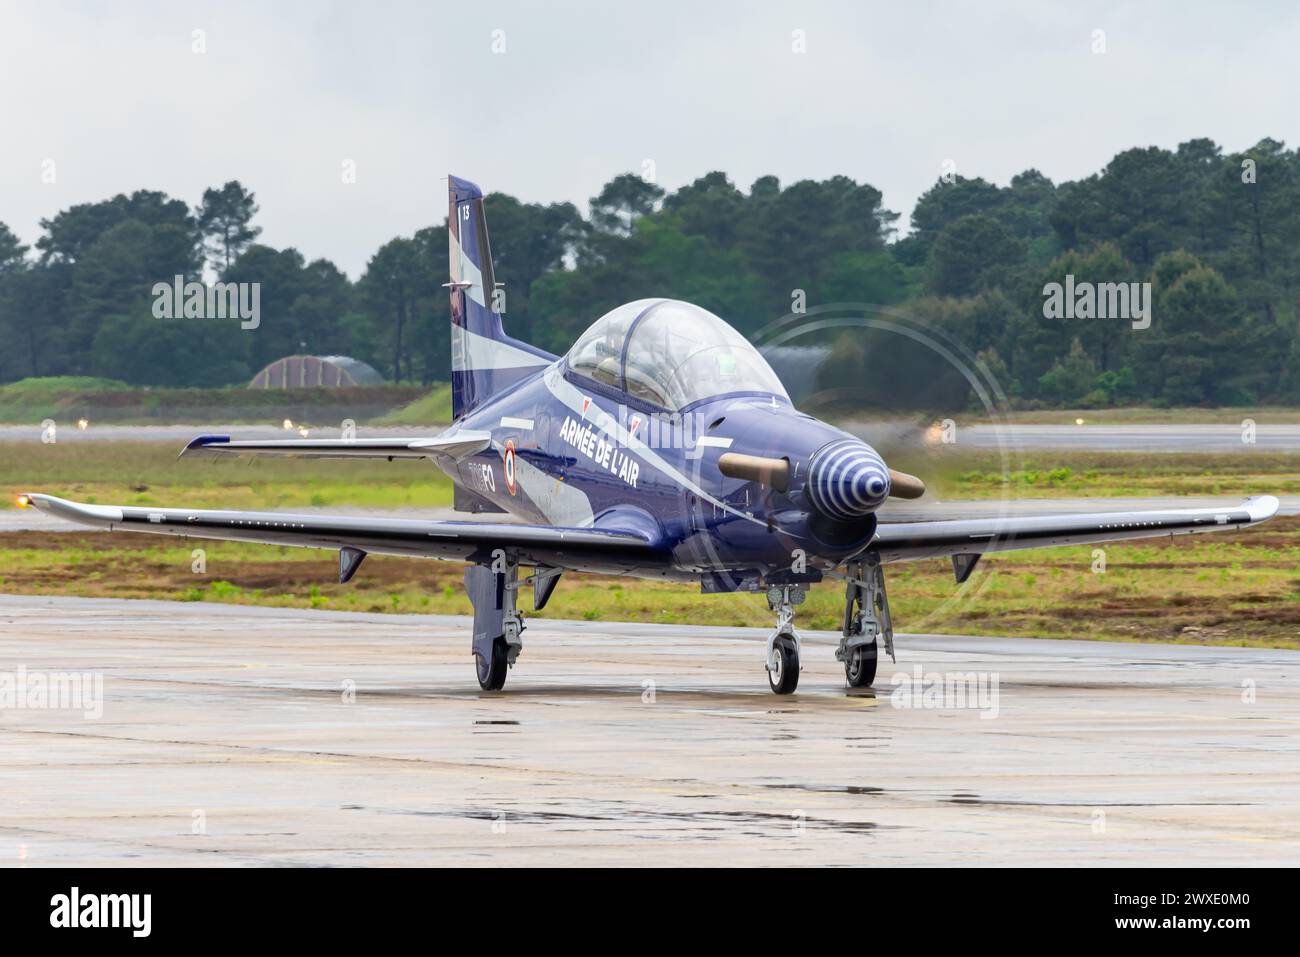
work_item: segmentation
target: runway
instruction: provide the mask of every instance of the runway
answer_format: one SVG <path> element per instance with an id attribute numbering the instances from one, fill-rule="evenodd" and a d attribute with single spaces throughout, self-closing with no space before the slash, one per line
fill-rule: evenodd
<path id="1" fill-rule="evenodd" d="M 958 447 L 1030 451 L 1048 449 L 1126 452 L 1202 452 L 1207 453 L 1300 452 L 1300 424 L 1272 424 L 1262 420 L 1256 427 L 1253 443 L 1242 442 L 1243 428 L 1236 424 L 1086 424 L 1081 426 L 1026 424 L 995 425 L 987 424 L 960 425 L 955 435 Z M 226 434 L 245 439 L 295 438 L 298 434 L 273 425 L 92 425 L 84 432 L 78 431 L 74 422 L 60 423 L 56 435 L 58 443 L 113 442 L 165 442 L 180 447 L 199 434 Z M 845 429 L 883 447 L 921 441 L 914 422 L 843 422 Z M 359 427 L 357 437 L 368 438 L 439 434 L 446 428 L 445 424 L 422 427 Z M 42 442 L 42 426 L 34 424 L 0 424 L 0 442 Z M 339 428 L 337 424 L 311 427 L 312 438 L 338 438 Z"/>
<path id="2" fill-rule="evenodd" d="M 1160 453 L 1233 453 L 1250 454 L 1254 452 L 1293 453 L 1300 451 L 1300 424 L 1273 424 L 1263 421 L 1256 424 L 1251 442 L 1243 442 L 1244 429 L 1240 424 L 1102 424 L 1066 425 L 1034 424 L 965 424 L 957 426 L 953 438 L 954 447 L 1027 452 L 1038 450 Z M 914 423 L 894 422 L 843 422 L 846 430 L 881 448 L 902 447 L 927 441 Z M 929 444 L 942 448 L 942 444 L 932 437 Z"/>
<path id="3" fill-rule="evenodd" d="M 534 621 L 503 694 L 481 694 L 473 677 L 466 620 L 157 602 L 0 596 L 0 677 L 71 670 L 102 674 L 102 717 L 77 710 L 0 709 L 6 783 L 0 807 L 0 859 L 10 865 L 392 865 L 761 864 L 1296 865 L 1300 857 L 1300 651 L 903 635 L 897 666 L 883 660 L 874 693 L 848 693 L 827 633 L 805 635 L 801 691 L 784 699 L 768 694 L 761 662 L 764 633 L 750 629 Z M 924 697 L 894 696 L 896 674 L 914 675 L 983 675 L 987 692 L 980 707 L 927 707 Z"/>

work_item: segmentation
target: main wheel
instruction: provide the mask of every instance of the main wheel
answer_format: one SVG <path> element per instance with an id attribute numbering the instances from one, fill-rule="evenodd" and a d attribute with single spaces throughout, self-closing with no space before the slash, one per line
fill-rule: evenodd
<path id="1" fill-rule="evenodd" d="M 856 646 L 849 654 L 845 664 L 846 681 L 850 687 L 866 687 L 872 684 L 876 675 L 878 659 L 878 647 L 876 641 L 872 641 L 869 645 Z"/>
<path id="2" fill-rule="evenodd" d="M 491 660 L 487 661 L 481 656 L 476 656 L 477 673 L 479 684 L 483 690 L 492 691 L 500 690 L 504 687 L 508 666 L 508 647 L 504 637 L 496 637 L 492 647 Z"/>
<path id="3" fill-rule="evenodd" d="M 791 694 L 797 689 L 800 672 L 800 663 L 798 650 L 794 641 L 788 637 L 779 637 L 774 644 L 774 657 L 776 668 L 768 672 L 769 682 L 772 692 L 779 694 Z"/>

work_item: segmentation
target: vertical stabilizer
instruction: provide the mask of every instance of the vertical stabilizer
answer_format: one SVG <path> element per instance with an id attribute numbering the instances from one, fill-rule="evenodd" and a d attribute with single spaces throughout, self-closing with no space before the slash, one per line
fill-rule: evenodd
<path id="1" fill-rule="evenodd" d="M 506 297 L 504 285 L 495 279 L 481 189 L 471 182 L 450 175 L 448 223 L 451 315 L 452 411 L 456 420 L 556 359 L 552 355 L 505 334 L 502 319 Z"/>

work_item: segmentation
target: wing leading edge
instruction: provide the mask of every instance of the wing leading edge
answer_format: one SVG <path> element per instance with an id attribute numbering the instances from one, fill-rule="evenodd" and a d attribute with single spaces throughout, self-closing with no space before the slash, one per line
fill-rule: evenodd
<path id="1" fill-rule="evenodd" d="M 330 549 L 353 548 L 367 553 L 487 562 L 495 549 L 506 549 L 518 563 L 582 571 L 650 577 L 672 577 L 667 556 L 644 536 L 628 531 L 499 523 L 336 516 L 332 515 L 90 505 L 36 492 L 21 497 L 28 505 L 72 521 L 115 531 L 132 531 L 192 538 L 239 541 Z"/>
<path id="2" fill-rule="evenodd" d="M 1268 495 L 1250 498 L 1238 506 L 1223 508 L 1124 511 L 923 522 L 882 524 L 870 547 L 886 563 L 960 555 L 982 554 L 1000 551 L 1236 530 L 1264 522 L 1276 513 L 1280 503 L 1276 497 Z"/>
<path id="3" fill-rule="evenodd" d="M 491 433 L 467 430 L 426 438 L 334 439 L 318 440 L 304 439 L 282 440 L 232 440 L 228 435 L 200 435 L 187 444 L 179 456 L 241 454 L 287 456 L 310 458 L 370 458 L 391 459 L 448 458 L 458 461 L 485 449 L 491 444 Z"/>

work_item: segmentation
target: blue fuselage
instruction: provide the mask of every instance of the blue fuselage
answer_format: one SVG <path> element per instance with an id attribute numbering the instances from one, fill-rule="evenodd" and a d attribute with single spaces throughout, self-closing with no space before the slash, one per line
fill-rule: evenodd
<path id="1" fill-rule="evenodd" d="M 851 436 L 795 409 L 785 399 L 769 395 L 731 394 L 703 400 L 672 414 L 614 388 L 568 370 L 562 358 L 466 414 L 454 427 L 491 433 L 493 441 L 481 454 L 444 468 L 456 483 L 486 505 L 533 523 L 633 531 L 649 539 L 663 560 L 643 570 L 650 576 L 698 580 L 710 591 L 755 587 L 761 582 L 818 580 L 821 572 L 862 549 L 876 530 L 874 513 L 849 521 L 827 521 L 803 492 L 811 458 L 818 450 Z M 726 477 L 718 470 L 718 457 L 727 452 L 789 460 L 791 478 L 784 493 L 754 481 Z"/>

